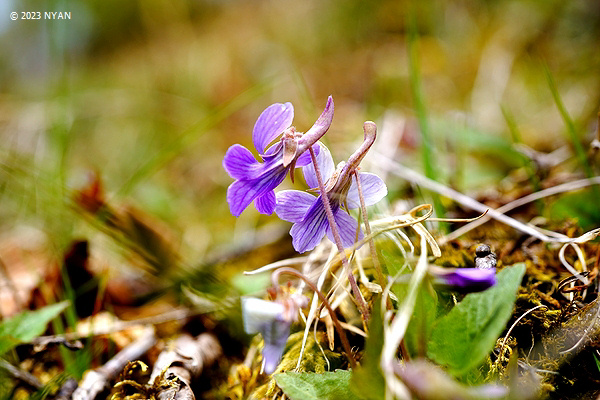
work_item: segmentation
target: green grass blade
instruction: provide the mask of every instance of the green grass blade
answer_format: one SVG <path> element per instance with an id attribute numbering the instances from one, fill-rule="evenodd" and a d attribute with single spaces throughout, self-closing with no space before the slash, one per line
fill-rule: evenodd
<path id="1" fill-rule="evenodd" d="M 554 100 L 564 122 L 567 127 L 568 134 L 570 139 L 573 144 L 577 157 L 587 177 L 589 178 L 593 176 L 592 170 L 587 158 L 586 153 L 581 142 L 574 123 L 567 110 L 564 104 L 548 66 L 544 63 L 544 72 L 551 92 Z"/>
<path id="2" fill-rule="evenodd" d="M 519 130 L 513 114 L 506 106 L 502 105 L 501 108 L 502 113 L 507 124 L 514 144 L 522 143 L 522 137 Z M 529 160 L 524 162 L 525 167 L 528 175 L 529 180 L 531 183 L 534 191 L 541 191 L 540 180 L 536 174 L 536 169 L 533 160 Z M 537 204 L 538 210 L 541 214 L 543 212 L 544 202 L 538 200 Z"/>
<path id="3" fill-rule="evenodd" d="M 433 147 L 430 128 L 423 96 L 421 85 L 420 69 L 418 57 L 418 35 L 416 17 L 413 10 L 408 17 L 408 45 L 409 59 L 410 81 L 411 94 L 414 101 L 415 110 L 419 124 L 422 143 L 421 148 L 425 176 L 438 182 L 437 166 L 434 160 Z M 431 193 L 433 200 L 434 209 L 438 217 L 443 218 L 445 215 L 445 210 L 441 202 L 439 195 L 435 193 Z M 440 225 L 441 229 L 444 226 Z"/>

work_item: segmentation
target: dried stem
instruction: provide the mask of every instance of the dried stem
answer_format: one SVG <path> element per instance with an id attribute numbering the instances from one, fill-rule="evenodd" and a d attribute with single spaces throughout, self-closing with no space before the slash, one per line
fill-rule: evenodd
<path id="1" fill-rule="evenodd" d="M 311 146 L 309 150 L 315 170 L 315 174 L 317 179 L 322 201 L 324 206 L 329 224 L 344 267 L 348 272 L 348 279 L 350 283 L 355 300 L 360 310 L 365 327 L 369 319 L 369 311 L 363 299 L 349 264 L 348 258 L 346 256 L 333 214 L 327 193 L 325 189 L 315 154 Z"/>
<path id="2" fill-rule="evenodd" d="M 134 326 L 153 325 L 158 325 L 167 322 L 183 320 L 195 315 L 202 314 L 202 311 L 195 311 L 182 308 L 171 310 L 162 314 L 141 318 L 136 320 L 122 321 L 117 321 L 113 323 L 104 324 L 103 326 L 96 326 L 100 324 L 93 324 L 96 328 L 90 332 L 85 331 L 75 332 L 69 332 L 62 334 L 45 336 L 41 336 L 31 341 L 33 345 L 38 345 L 44 343 L 64 340 L 71 341 L 86 338 L 90 336 L 97 336 L 108 335 L 113 333 L 122 331 Z"/>
<path id="3" fill-rule="evenodd" d="M 371 232 L 365 201 L 358 173 L 355 170 L 354 174 L 357 183 L 357 187 L 361 208 L 361 212 L 363 216 L 363 220 L 365 225 L 365 230 L 369 239 L 368 241 L 371 255 L 379 284 L 383 290 L 386 286 L 386 283 L 376 251 L 375 244 Z M 400 343 L 400 350 L 402 355 L 405 360 L 410 360 L 409 353 L 406 347 L 403 338 Z M 386 299 L 386 306 L 388 310 L 393 310 L 393 305 L 389 296 Z"/>
<path id="4" fill-rule="evenodd" d="M 196 399 L 191 386 L 192 380 L 201 375 L 205 369 L 214 363 L 222 354 L 222 349 L 216 337 L 209 333 L 204 333 L 195 338 L 187 334 L 183 334 L 178 337 L 160 353 L 154 365 L 152 373 L 148 383 L 161 388 L 155 396 L 157 400 L 172 399 Z M 166 384 L 169 380 L 173 380 L 175 376 L 179 381 L 179 385 L 170 385 Z"/>
<path id="5" fill-rule="evenodd" d="M 5 370 L 8 374 L 17 379 L 25 383 L 29 386 L 37 390 L 43 389 L 43 384 L 34 376 L 28 372 L 16 367 L 4 359 L 0 359 L 0 368 Z"/>
<path id="6" fill-rule="evenodd" d="M 508 204 L 497 209 L 493 209 L 479 202 L 472 198 L 428 178 L 392 160 L 381 154 L 377 161 L 387 167 L 391 173 L 404 179 L 438 193 L 455 201 L 460 204 L 469 208 L 483 213 L 487 211 L 487 215 L 481 218 L 477 221 L 465 226 L 439 239 L 438 242 L 441 245 L 458 236 L 458 232 L 463 235 L 468 225 L 471 230 L 475 224 L 479 225 L 487 221 L 491 218 L 510 226 L 520 231 L 543 241 L 548 242 L 568 243 L 574 240 L 567 237 L 552 238 L 544 234 L 534 227 L 523 223 L 502 213 L 507 211 L 515 207 L 515 203 L 519 202 L 521 205 L 550 195 L 578 189 L 587 186 L 600 184 L 600 177 L 596 177 L 570 182 L 563 184 L 531 194 Z"/>
<path id="7" fill-rule="evenodd" d="M 568 182 L 535 192 L 512 201 L 494 210 L 489 207 L 489 215 L 486 215 L 479 219 L 461 227 L 447 235 L 439 239 L 439 244 L 444 244 L 451 240 L 453 240 L 483 224 L 493 218 L 508 224 L 508 223 L 498 218 L 498 214 L 502 215 L 516 208 L 540 199 L 554 195 L 576 190 L 595 185 L 600 185 L 600 177 L 587 178 Z M 546 242 L 560 240 L 553 240 L 545 236 L 540 237 L 532 235 Z M 520 229 L 515 224 L 515 229 Z M 505 218 L 511 218 L 507 216 Z"/>
<path id="8" fill-rule="evenodd" d="M 287 267 L 283 267 L 274 271 L 272 275 L 272 279 L 275 286 L 277 287 L 279 275 L 284 274 L 294 275 L 304 281 L 319 298 L 327 309 L 341 340 L 344 350 L 352 368 L 356 368 L 357 364 L 352 355 L 351 348 L 345 332 L 342 327 L 329 302 L 325 296 L 305 275 L 294 269 Z"/>
<path id="9" fill-rule="evenodd" d="M 354 170 L 354 176 L 356 180 L 360 203 L 362 217 L 365 226 L 365 230 L 368 236 L 372 235 L 371 234 L 371 230 L 369 222 L 368 217 L 366 206 L 362 189 L 362 185 L 360 181 L 358 173 Z M 377 255 L 374 241 L 372 237 L 368 240 L 372 260 L 378 282 L 382 289 L 385 288 L 386 284 Z M 387 306 L 388 310 L 392 310 L 392 305 L 391 300 L 387 299 Z"/>

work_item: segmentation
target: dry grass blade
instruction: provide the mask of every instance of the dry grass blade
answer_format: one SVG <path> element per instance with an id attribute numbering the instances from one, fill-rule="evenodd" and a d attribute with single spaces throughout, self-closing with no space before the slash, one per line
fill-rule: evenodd
<path id="1" fill-rule="evenodd" d="M 573 239 L 563 238 L 553 238 L 541 233 L 537 228 L 521 222 L 504 214 L 500 209 L 493 209 L 464 194 L 459 192 L 440 183 L 432 180 L 380 154 L 380 159 L 390 170 L 395 175 L 452 199 L 462 205 L 482 213 L 488 211 L 487 218 L 493 218 L 522 232 L 546 242 L 551 242 L 568 243 L 574 241 Z M 600 184 L 600 177 L 594 177 L 586 180 L 578 181 L 577 185 L 570 185 L 561 189 L 565 191 L 576 189 L 574 188 L 589 186 L 593 184 Z M 439 244 L 444 244 L 450 240 L 459 236 L 454 232 L 439 240 Z M 470 224 L 481 224 L 489 219 L 483 218 L 478 221 L 473 222 Z M 460 235 L 466 233 L 466 226 L 461 229 Z M 555 192 L 545 192 L 542 197 L 545 197 Z M 532 196 L 530 201 L 534 201 L 537 198 Z"/>
<path id="2" fill-rule="evenodd" d="M 600 177 L 595 177 L 591 178 L 583 179 L 562 184 L 533 193 L 506 204 L 496 209 L 496 212 L 502 213 L 506 213 L 516 208 L 543 198 L 558 194 L 576 190 L 595 185 L 600 185 Z M 442 244 L 455 239 L 485 223 L 493 217 L 487 216 L 459 228 L 440 239 L 440 243 Z"/>
<path id="3" fill-rule="evenodd" d="M 302 264 L 308 261 L 310 257 L 298 257 L 282 260 L 268 264 L 264 266 L 251 271 L 243 271 L 244 275 L 253 275 L 273 270 L 281 267 Z"/>
<path id="4" fill-rule="evenodd" d="M 381 366 L 386 378 L 387 390 L 395 396 L 410 398 L 408 391 L 405 386 L 398 378 L 394 372 L 393 365 L 394 365 L 399 346 L 403 339 L 410 320 L 413 313 L 418 291 L 425 276 L 428 268 L 427 255 L 426 237 L 421 234 L 421 252 L 416 266 L 409 283 L 409 289 L 405 299 L 391 322 L 391 313 L 387 312 L 384 319 L 384 343 L 381 356 Z M 393 280 L 386 288 L 384 292 L 384 299 L 386 299 L 392 284 Z M 382 301 L 382 308 L 386 303 Z"/>
<path id="5" fill-rule="evenodd" d="M 433 212 L 432 206 L 428 204 L 423 204 L 414 208 L 407 213 L 397 216 L 389 217 L 377 220 L 372 223 L 373 227 L 381 227 L 370 235 L 365 236 L 362 240 L 356 243 L 351 249 L 353 251 L 357 250 L 370 240 L 375 237 L 385 232 L 407 227 L 412 227 L 419 235 L 423 235 L 431 247 L 433 255 L 437 257 L 441 256 L 441 251 L 436 241 L 430 233 L 420 224 L 431 216 Z M 424 215 L 418 216 L 417 214 L 422 211 L 426 211 Z"/>

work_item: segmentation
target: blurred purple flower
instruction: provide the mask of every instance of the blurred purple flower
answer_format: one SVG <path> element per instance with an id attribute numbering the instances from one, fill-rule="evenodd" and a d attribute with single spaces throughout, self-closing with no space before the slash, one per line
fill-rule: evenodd
<path id="1" fill-rule="evenodd" d="M 281 301 L 270 301 L 248 297 L 242 297 L 242 312 L 245 332 L 251 334 L 260 333 L 264 341 L 264 346 L 262 351 L 264 368 L 265 373 L 270 374 L 276 370 L 284 351 L 287 340 L 289 336 L 292 323 L 297 320 L 298 312 L 299 308 L 305 307 L 307 303 L 307 297 L 300 295 L 293 295 Z"/>
<path id="2" fill-rule="evenodd" d="M 430 266 L 429 272 L 434 277 L 434 284 L 454 290 L 466 292 L 476 292 L 485 290 L 496 284 L 496 268 L 481 269 L 477 268 L 443 268 Z"/>
<path id="3" fill-rule="evenodd" d="M 317 157 L 317 161 L 338 230 L 344 247 L 352 246 L 358 237 L 359 241 L 363 237 L 356 220 L 348 214 L 347 209 L 354 209 L 360 207 L 360 203 L 356 180 L 352 178 L 359 163 L 372 143 L 375 133 L 372 131 L 372 138 L 368 138 L 368 146 L 361 146 L 361 153 L 356 153 L 345 163 L 340 163 L 335 171 L 332 157 L 328 149 L 323 145 Z M 285 190 L 277 193 L 277 203 L 275 211 L 281 219 L 294 223 L 290 231 L 294 248 L 300 253 L 311 250 L 320 242 L 325 235 L 334 242 L 333 234 L 327 219 L 325 209 L 320 195 L 316 197 L 308 193 L 294 190 Z M 366 205 L 372 205 L 381 200 L 387 193 L 386 185 L 379 177 L 371 173 L 357 172 L 360 181 Z M 318 184 L 313 163 L 303 167 L 303 173 L 307 184 L 314 189 Z"/>
<path id="4" fill-rule="evenodd" d="M 256 160 L 253 154 L 246 148 L 239 144 L 232 145 L 227 151 L 223 161 L 223 166 L 230 176 L 236 180 L 229 187 L 227 193 L 227 200 L 232 214 L 237 217 L 254 201 L 255 206 L 261 214 L 272 214 L 275 208 L 276 200 L 274 190 L 284 179 L 289 170 L 293 174 L 293 168 L 304 166 L 310 163 L 310 155 L 304 152 L 319 140 L 329 128 L 332 121 L 334 110 L 333 98 L 330 96 L 323 112 L 312 127 L 303 135 L 299 133 L 291 126 L 294 114 L 292 103 L 276 103 L 266 108 L 261 114 L 255 124 L 252 135 L 254 146 L 258 152 L 262 162 Z M 283 133 L 281 140 L 267 148 L 272 141 Z M 318 151 L 318 146 L 313 147 Z"/>

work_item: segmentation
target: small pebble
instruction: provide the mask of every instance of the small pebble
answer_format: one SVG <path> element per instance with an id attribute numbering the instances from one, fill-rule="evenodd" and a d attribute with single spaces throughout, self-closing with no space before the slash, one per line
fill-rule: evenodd
<path id="1" fill-rule="evenodd" d="M 476 249 L 475 266 L 476 268 L 485 269 L 496 268 L 497 263 L 497 259 L 495 253 L 491 249 L 489 245 L 484 244 L 480 244 Z"/>

